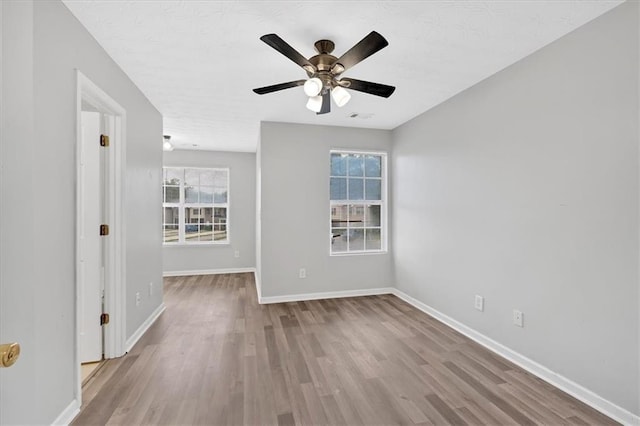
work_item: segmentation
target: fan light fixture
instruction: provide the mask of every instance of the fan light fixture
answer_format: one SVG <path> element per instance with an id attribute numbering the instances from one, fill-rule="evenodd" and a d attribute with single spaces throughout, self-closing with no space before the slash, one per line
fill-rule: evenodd
<path id="1" fill-rule="evenodd" d="M 322 81 L 318 77 L 314 77 L 307 80 L 304 84 L 304 91 L 307 96 L 312 97 L 317 96 L 321 91 L 323 87 Z"/>
<path id="2" fill-rule="evenodd" d="M 309 99 L 306 105 L 307 108 L 312 111 L 317 113 L 321 111 L 322 106 L 323 98 L 322 96 L 311 96 L 313 97 L 309 97 Z"/>
<path id="3" fill-rule="evenodd" d="M 174 148 L 170 141 L 171 136 L 169 135 L 164 135 L 163 138 L 163 151 L 173 151 Z"/>
<path id="4" fill-rule="evenodd" d="M 336 86 L 336 87 L 332 89 L 332 96 L 338 107 L 342 107 L 348 103 L 351 97 L 347 90 L 346 90 L 340 86 Z"/>

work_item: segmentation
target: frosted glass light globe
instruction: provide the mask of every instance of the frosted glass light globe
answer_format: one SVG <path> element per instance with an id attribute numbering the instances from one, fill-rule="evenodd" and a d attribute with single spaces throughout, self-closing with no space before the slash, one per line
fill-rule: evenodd
<path id="1" fill-rule="evenodd" d="M 322 89 L 323 85 L 322 81 L 319 78 L 315 77 L 311 78 L 304 83 L 304 91 L 307 96 L 313 97 L 318 95 Z"/>
<path id="2" fill-rule="evenodd" d="M 320 112 L 320 111 L 322 107 L 323 97 L 321 96 L 312 96 L 314 97 L 309 97 L 309 99 L 306 105 L 306 107 L 310 110 L 314 112 Z"/>
<path id="3" fill-rule="evenodd" d="M 335 102 L 338 107 L 341 107 L 347 104 L 351 97 L 351 96 L 348 91 L 341 87 L 342 86 L 338 86 L 333 89 L 332 90 L 332 96 Z"/>

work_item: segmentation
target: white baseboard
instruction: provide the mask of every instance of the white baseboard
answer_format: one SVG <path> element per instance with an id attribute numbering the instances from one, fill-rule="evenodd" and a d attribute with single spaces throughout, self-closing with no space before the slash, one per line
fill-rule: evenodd
<path id="1" fill-rule="evenodd" d="M 442 313 L 397 289 L 392 287 L 392 293 L 404 301 L 464 335 L 529 372 L 544 380 L 563 391 L 622 424 L 631 425 L 640 425 L 640 417 L 609 401 L 567 378 L 493 340 L 469 327 Z"/>
<path id="2" fill-rule="evenodd" d="M 74 399 L 60 414 L 52 423 L 52 425 L 59 426 L 66 426 L 70 424 L 74 419 L 80 411 L 80 405 L 77 399 Z"/>
<path id="3" fill-rule="evenodd" d="M 255 267 L 248 267 L 244 268 L 227 268 L 219 269 L 197 270 L 171 271 L 163 271 L 163 277 L 173 277 L 199 275 L 208 275 L 223 274 L 242 273 L 255 272 Z"/>
<path id="4" fill-rule="evenodd" d="M 165 306 L 163 302 L 160 306 L 158 306 L 136 331 L 133 334 L 130 338 L 126 340 L 125 345 L 125 352 L 129 352 L 132 348 L 144 334 L 165 310 Z"/>
<path id="5" fill-rule="evenodd" d="M 330 292 L 312 293 L 277 296 L 262 297 L 258 300 L 260 304 L 268 304 L 288 302 L 293 302 L 311 300 L 327 299 L 364 296 L 387 294 L 393 294 L 394 289 L 390 287 L 379 288 L 355 290 L 339 291 Z"/>

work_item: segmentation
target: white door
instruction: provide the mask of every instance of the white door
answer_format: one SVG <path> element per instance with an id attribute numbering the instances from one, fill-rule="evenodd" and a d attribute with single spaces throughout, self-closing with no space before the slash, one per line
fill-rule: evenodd
<path id="1" fill-rule="evenodd" d="M 82 204 L 80 208 L 80 278 L 79 293 L 80 311 L 80 334 L 79 342 L 81 363 L 97 361 L 102 359 L 103 350 L 102 327 L 100 323 L 100 316 L 102 312 L 102 304 L 104 275 L 102 247 L 102 242 L 99 231 L 102 220 L 103 204 L 101 148 L 99 144 L 101 129 L 101 114 L 97 112 L 81 111 L 81 126 L 82 138 L 80 155 Z"/>

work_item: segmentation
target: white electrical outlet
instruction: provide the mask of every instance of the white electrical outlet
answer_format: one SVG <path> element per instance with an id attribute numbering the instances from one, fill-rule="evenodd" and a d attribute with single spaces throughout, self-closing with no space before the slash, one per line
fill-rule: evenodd
<path id="1" fill-rule="evenodd" d="M 239 250 L 235 250 L 234 255 L 235 258 L 239 258 L 240 256 L 240 252 Z"/>
<path id="2" fill-rule="evenodd" d="M 136 306 L 140 306 L 141 298 L 140 293 L 138 292 L 136 293 L 135 302 Z"/>
<path id="3" fill-rule="evenodd" d="M 149 296 L 152 296 L 153 294 L 153 282 L 150 282 L 149 285 Z"/>
<path id="4" fill-rule="evenodd" d="M 304 268 L 300 268 L 299 273 L 299 278 L 302 279 L 306 278 L 306 269 Z"/>
<path id="5" fill-rule="evenodd" d="M 519 327 L 523 327 L 524 316 L 523 312 L 514 309 L 513 312 L 513 324 Z"/>
<path id="6" fill-rule="evenodd" d="M 476 295 L 475 298 L 475 303 L 474 305 L 476 310 L 481 311 L 481 313 L 484 309 L 484 299 L 482 296 L 478 295 Z"/>

